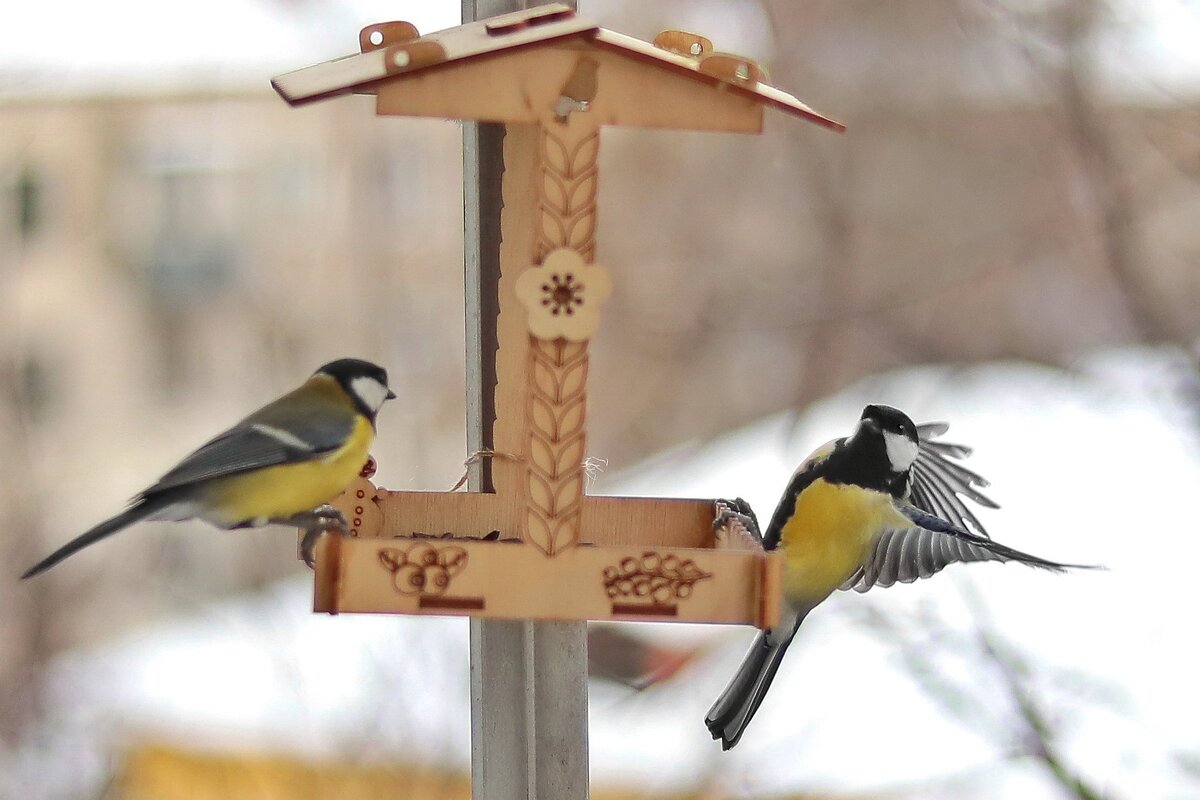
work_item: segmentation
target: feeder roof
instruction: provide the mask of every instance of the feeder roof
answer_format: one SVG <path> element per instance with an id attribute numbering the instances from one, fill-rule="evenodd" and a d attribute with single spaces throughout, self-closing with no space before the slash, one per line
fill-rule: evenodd
<path id="1" fill-rule="evenodd" d="M 553 4 L 467 24 L 422 36 L 407 22 L 388 22 L 369 26 L 360 32 L 360 53 L 279 75 L 271 84 L 290 105 L 300 105 L 348 93 L 376 94 L 381 84 L 438 71 L 473 60 L 503 58 L 516 52 L 573 41 L 634 60 L 648 67 L 673 73 L 836 130 L 844 130 L 844 124 L 820 114 L 795 97 L 765 82 L 765 74 L 757 64 L 743 57 L 714 52 L 711 41 L 701 36 L 670 30 L 659 35 L 653 44 L 600 27 L 578 16 L 568 5 Z"/>

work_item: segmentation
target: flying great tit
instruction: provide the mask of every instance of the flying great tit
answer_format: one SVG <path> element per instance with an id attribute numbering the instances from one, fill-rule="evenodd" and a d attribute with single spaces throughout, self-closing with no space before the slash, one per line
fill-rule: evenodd
<path id="1" fill-rule="evenodd" d="M 255 412 L 199 448 L 133 499 L 128 509 L 75 538 L 25 572 L 22 579 L 37 575 L 78 551 L 138 521 L 201 519 L 223 529 L 258 527 L 271 523 L 306 528 L 305 546 L 310 550 L 319 532 L 331 528 L 345 530 L 346 521 L 337 510 L 321 506 L 338 496 L 360 472 L 374 438 L 376 415 L 384 402 L 396 396 L 389 388 L 385 369 L 359 359 L 341 359 L 322 366 L 305 383 Z"/>
<path id="2" fill-rule="evenodd" d="M 736 745 L 765 696 L 788 647 L 806 615 L 838 589 L 859 591 L 929 577 L 955 561 L 1013 561 L 1053 571 L 1079 566 L 1046 560 L 994 542 L 961 498 L 989 507 L 999 507 L 976 489 L 988 483 L 953 460 L 970 454 L 969 448 L 930 440 L 948 430 L 942 423 L 917 426 L 901 411 L 884 405 L 868 405 L 853 435 L 832 441 L 813 452 L 795 471 L 761 541 L 765 550 L 783 549 L 784 556 L 782 616 L 778 627 L 761 632 L 729 684 L 710 709 L 705 722 L 714 739 L 720 738 L 724 751 Z M 758 534 L 758 524 L 747 504 L 740 500 L 725 514 L 735 516 L 753 534 Z"/>

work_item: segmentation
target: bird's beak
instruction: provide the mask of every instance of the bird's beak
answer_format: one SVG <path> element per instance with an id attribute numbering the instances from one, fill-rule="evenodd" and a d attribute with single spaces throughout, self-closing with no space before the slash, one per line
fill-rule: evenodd
<path id="1" fill-rule="evenodd" d="M 385 400 L 395 399 L 397 396 L 390 388 L 385 396 Z"/>

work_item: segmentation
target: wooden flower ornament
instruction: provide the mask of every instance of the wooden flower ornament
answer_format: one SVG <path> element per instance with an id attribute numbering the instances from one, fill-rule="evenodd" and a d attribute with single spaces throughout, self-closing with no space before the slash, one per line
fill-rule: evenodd
<path id="1" fill-rule="evenodd" d="M 562 338 L 572 341 L 585 341 L 592 336 L 599 324 L 599 307 L 611 292 L 611 280 L 606 270 L 598 265 L 586 263 L 577 251 L 569 248 L 559 248 L 547 255 L 541 266 L 530 268 L 518 277 L 515 288 L 516 294 L 528 311 L 528 323 L 531 334 L 541 339 L 550 340 Z"/>

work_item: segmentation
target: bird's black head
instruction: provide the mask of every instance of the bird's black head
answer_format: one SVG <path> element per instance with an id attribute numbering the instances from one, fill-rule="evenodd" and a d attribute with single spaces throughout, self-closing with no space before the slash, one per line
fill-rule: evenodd
<path id="1" fill-rule="evenodd" d="M 884 453 L 892 470 L 896 472 L 906 471 L 915 459 L 918 451 L 919 437 L 915 424 L 908 416 L 899 410 L 890 406 L 873 404 L 865 407 L 862 413 L 858 430 L 854 438 L 864 436 L 882 443 Z"/>
<path id="2" fill-rule="evenodd" d="M 326 364 L 317 370 L 317 374 L 327 375 L 337 381 L 354 401 L 361 411 L 373 420 L 379 409 L 385 401 L 397 397 L 389 388 L 386 370 L 374 363 L 359 359 L 343 358 Z"/>

